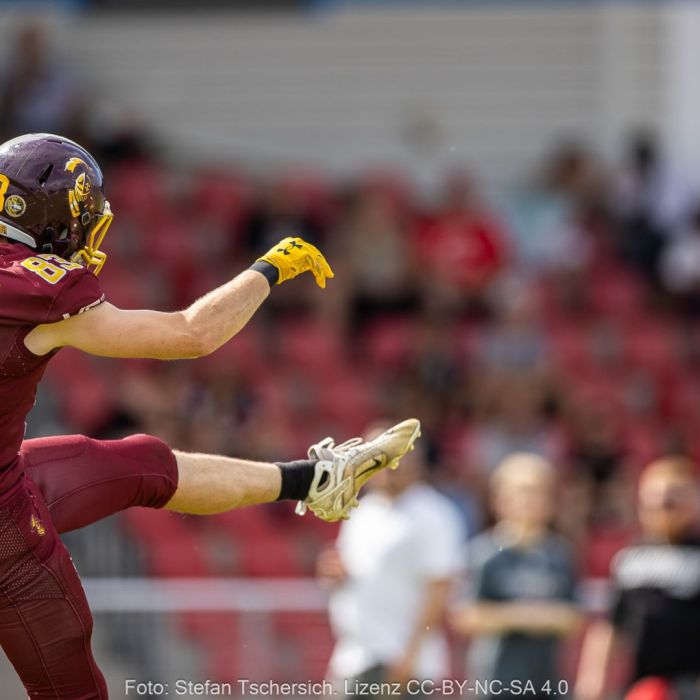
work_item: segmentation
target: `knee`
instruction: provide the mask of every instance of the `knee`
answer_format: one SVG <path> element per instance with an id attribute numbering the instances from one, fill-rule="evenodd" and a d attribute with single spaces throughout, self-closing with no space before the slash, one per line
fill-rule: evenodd
<path id="1" fill-rule="evenodd" d="M 122 439 L 122 442 L 131 449 L 137 450 L 140 458 L 145 461 L 162 464 L 176 461 L 172 449 L 162 440 L 151 435 L 143 434 L 136 434 Z"/>
<path id="2" fill-rule="evenodd" d="M 175 492 L 178 484 L 178 469 L 177 460 L 171 448 L 162 440 L 153 436 L 144 434 L 138 434 L 123 439 L 122 442 L 130 457 L 139 462 L 143 471 L 160 478 L 153 481 L 154 487 L 148 498 L 149 502 L 141 504 L 151 507 L 159 508 L 166 504 Z"/>

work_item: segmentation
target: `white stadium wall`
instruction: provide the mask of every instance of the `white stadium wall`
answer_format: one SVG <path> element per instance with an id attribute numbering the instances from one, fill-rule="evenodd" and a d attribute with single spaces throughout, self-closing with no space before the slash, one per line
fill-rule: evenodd
<path id="1" fill-rule="evenodd" d="M 473 162 L 484 175 L 496 183 L 523 171 L 556 137 L 581 136 L 599 146 L 615 146 L 628 125 L 666 125 L 668 105 L 684 103 L 677 94 L 670 100 L 664 79 L 666 64 L 674 59 L 666 48 L 667 37 L 681 34 L 670 30 L 664 9 L 655 3 L 597 3 L 587 7 L 549 2 L 524 6 L 478 4 L 470 8 L 356 10 L 305 15 L 176 14 L 168 17 L 121 14 L 58 17 L 56 42 L 75 70 L 90 69 L 91 87 L 106 113 L 134 111 L 160 135 L 175 159 L 199 153 L 207 157 L 233 156 L 262 163 L 279 160 L 317 162 L 341 171 L 369 161 L 401 161 L 407 157 L 401 133 L 410 113 L 425 115 L 441 124 L 445 157 Z M 17 18 L 4 11 L 0 37 L 5 45 Z"/>

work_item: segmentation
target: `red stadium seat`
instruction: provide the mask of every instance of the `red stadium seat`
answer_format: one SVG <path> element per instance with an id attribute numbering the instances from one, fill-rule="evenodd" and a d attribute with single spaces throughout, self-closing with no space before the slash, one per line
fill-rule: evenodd
<path id="1" fill-rule="evenodd" d="M 629 419 L 623 440 L 626 453 L 628 457 L 627 463 L 629 464 L 632 474 L 637 474 L 654 459 L 660 456 L 663 451 L 662 430 L 660 425 L 652 420 L 640 420 Z"/>
<path id="2" fill-rule="evenodd" d="M 265 538 L 273 527 L 270 517 L 267 512 L 266 508 L 260 507 L 248 507 L 250 508 L 235 509 L 206 519 L 207 529 L 222 529 L 229 533 L 232 538 L 252 540 Z"/>
<path id="3" fill-rule="evenodd" d="M 249 184 L 244 177 L 237 173 L 221 168 L 206 168 L 192 173 L 191 186 L 183 207 L 183 214 L 190 213 L 194 219 L 213 219 L 225 226 L 225 230 L 230 233 L 236 230 L 245 216 L 251 203 L 252 192 Z"/>
<path id="4" fill-rule="evenodd" d="M 408 214 L 415 206 L 413 186 L 409 180 L 403 172 L 393 168 L 380 166 L 365 171 L 361 176 L 360 184 L 371 191 L 383 194 L 390 198 L 396 208 L 398 214 Z"/>
<path id="5" fill-rule="evenodd" d="M 163 280 L 163 270 L 159 268 L 155 271 L 148 272 L 132 263 L 128 264 L 110 258 L 100 275 L 100 281 L 102 288 L 109 291 L 108 301 L 118 307 L 126 309 L 140 309 L 157 305 L 158 300 L 151 294 L 152 284 L 158 279 Z"/>
<path id="6" fill-rule="evenodd" d="M 585 325 L 574 323 L 557 324 L 550 329 L 550 335 L 553 357 L 556 364 L 569 375 L 579 375 L 590 366 L 591 362 L 589 343 L 590 339 L 590 329 Z"/>
<path id="7" fill-rule="evenodd" d="M 156 162 L 140 161 L 132 161 L 117 166 L 109 173 L 109 197 L 113 211 L 117 212 L 125 217 L 136 217 L 144 221 L 152 221 L 168 211 L 169 205 L 166 189 L 166 174 Z"/>
<path id="8" fill-rule="evenodd" d="M 639 366 L 648 368 L 659 373 L 664 373 L 678 366 L 682 361 L 678 328 L 674 325 L 666 322 L 647 320 L 647 321 L 634 324 L 627 332 L 627 339 L 628 349 L 631 361 Z"/>
<path id="9" fill-rule="evenodd" d="M 370 324 L 363 333 L 362 340 L 362 354 L 371 368 L 379 370 L 396 370 L 406 362 L 410 354 L 415 331 L 415 322 L 411 319 L 401 316 L 395 317 L 384 317 Z"/>
<path id="10" fill-rule="evenodd" d="M 304 571 L 294 548 L 296 544 L 295 540 L 284 535 L 283 531 L 271 531 L 250 539 L 237 539 L 240 550 L 241 573 L 246 576 L 261 577 L 291 577 L 302 576 L 309 573 Z"/>
<path id="11" fill-rule="evenodd" d="M 586 283 L 593 310 L 599 315 L 612 317 L 621 320 L 631 320 L 639 318 L 644 315 L 646 303 L 645 287 L 640 279 L 633 273 L 621 267 L 617 267 L 594 271 L 591 279 Z"/>
<path id="12" fill-rule="evenodd" d="M 297 202 L 305 215 L 321 226 L 327 226 L 332 220 L 334 212 L 334 199 L 328 178 L 322 173 L 312 168 L 301 166 L 286 171 L 274 179 L 273 188 L 283 192 L 285 196 Z"/>
<path id="13" fill-rule="evenodd" d="M 209 572 L 207 563 L 196 535 L 186 524 L 183 516 L 167 511 L 144 508 L 133 508 L 124 512 L 123 520 L 128 531 L 134 539 L 142 544 L 151 573 L 157 576 L 178 577 L 206 576 Z"/>
<path id="14" fill-rule="evenodd" d="M 615 554 L 632 541 L 634 534 L 630 529 L 614 526 L 610 527 L 598 527 L 588 532 L 582 546 L 582 572 L 584 576 L 595 578 L 608 578 L 610 574 L 610 566 Z"/>
<path id="15" fill-rule="evenodd" d="M 325 419 L 337 423 L 347 436 L 361 433 L 366 427 L 380 416 L 373 388 L 364 377 L 348 373 L 340 374 L 331 381 L 323 385 L 320 394 L 320 410 Z M 344 440 L 337 435 L 339 442 Z"/>
<path id="16" fill-rule="evenodd" d="M 343 361 L 343 345 L 340 337 L 329 324 L 311 320 L 303 322 L 294 322 L 283 325 L 276 333 L 276 341 L 280 355 L 280 361 L 286 366 L 303 369 L 312 370 L 317 377 L 319 373 L 324 377 L 341 372 Z"/>
<path id="17" fill-rule="evenodd" d="M 273 622 L 277 635 L 292 644 L 294 648 L 298 649 L 300 665 L 296 670 L 295 679 L 317 679 L 324 678 L 334 642 L 325 610 L 324 612 L 279 612 L 274 615 Z"/>
<path id="18" fill-rule="evenodd" d="M 234 341 L 227 343 L 206 358 L 206 362 L 198 363 L 193 369 L 195 373 L 199 375 L 216 377 L 222 374 L 234 374 L 244 376 L 251 382 L 260 382 L 265 381 L 265 376 L 269 373 L 271 366 L 268 355 L 266 343 L 258 327 L 252 325 L 245 328 L 237 334 Z"/>
<path id="19" fill-rule="evenodd" d="M 105 425 L 114 410 L 113 395 L 107 375 L 100 372 L 94 359 L 76 350 L 68 348 L 57 354 L 49 365 L 46 375 L 49 382 L 57 391 L 63 414 L 69 421 L 73 429 L 87 434 L 91 434 Z M 80 377 L 80 381 L 73 381 L 69 379 Z"/>

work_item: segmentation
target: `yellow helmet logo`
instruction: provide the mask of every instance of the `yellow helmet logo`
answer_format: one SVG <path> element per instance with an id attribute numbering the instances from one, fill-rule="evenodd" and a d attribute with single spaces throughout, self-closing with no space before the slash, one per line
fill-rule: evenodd
<path id="1" fill-rule="evenodd" d="M 89 228 L 86 232 L 85 245 L 71 256 L 71 261 L 84 265 L 96 275 L 100 272 L 108 255 L 99 249 L 114 217 L 106 200 L 102 212 L 91 212 L 92 217 L 85 217 L 90 223 Z M 66 164 L 64 170 L 75 174 L 77 167 L 82 165 L 82 171 L 77 175 L 73 187 L 68 193 L 69 204 L 72 215 L 77 218 L 81 216 L 81 203 L 86 201 L 92 189 L 92 183 L 88 174 L 89 167 L 85 161 L 77 157 L 72 157 Z M 83 221 L 83 227 L 87 226 L 87 222 Z"/>
<path id="2" fill-rule="evenodd" d="M 81 158 L 73 157 L 67 163 L 65 167 L 66 171 L 74 172 L 77 166 L 80 165 L 84 166 L 86 168 L 88 167 L 86 163 Z"/>
<path id="3" fill-rule="evenodd" d="M 79 203 L 86 201 L 91 189 L 92 184 L 86 172 L 82 172 L 77 177 L 73 189 L 69 191 L 68 196 L 70 209 L 73 216 L 76 217 L 80 216 L 80 210 Z M 65 167 L 65 171 L 75 172 L 77 166 L 81 165 L 87 170 L 87 165 L 81 158 L 71 158 L 67 163 Z"/>

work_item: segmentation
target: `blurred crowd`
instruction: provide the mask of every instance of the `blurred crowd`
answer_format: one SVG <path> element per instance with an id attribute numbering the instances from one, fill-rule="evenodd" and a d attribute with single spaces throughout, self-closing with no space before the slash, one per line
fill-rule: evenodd
<path id="1" fill-rule="evenodd" d="M 630 488 L 640 467 L 668 451 L 699 457 L 700 379 L 696 367 L 700 306 L 700 197 L 691 180 L 673 169 L 653 131 L 638 130 L 630 135 L 618 163 L 573 140 L 555 145 L 519 186 L 489 198 L 481 191 L 477 168 L 451 163 L 430 187 L 405 171 L 378 167 L 340 182 L 304 165 L 263 174 L 234 167 L 186 166 L 167 160 L 134 125 L 95 129 L 76 81 L 48 49 L 42 25 L 30 22 L 19 33 L 0 86 L 0 136 L 42 129 L 72 135 L 94 151 L 106 170 L 107 192 L 118 221 L 106 243 L 110 258 L 101 278 L 108 299 L 126 307 L 178 308 L 237 273 L 283 236 L 299 235 L 320 246 L 337 275 L 324 293 L 303 282 L 276 290 L 259 316 L 233 343 L 205 361 L 161 364 L 145 362 L 104 363 L 63 351 L 53 364 L 53 400 L 42 401 L 31 429 L 35 433 L 62 427 L 102 436 L 144 429 L 180 448 L 278 459 L 299 456 L 310 442 L 328 433 L 345 440 L 376 420 L 415 415 L 423 422 L 432 480 L 458 504 L 471 534 L 483 528 L 489 516 L 483 494 L 490 471 L 507 453 L 526 450 L 553 460 L 563 477 L 558 526 L 579 546 L 584 573 L 603 575 L 610 556 L 633 529 Z M 66 384 L 64 372 L 81 372 L 90 382 Z"/>
<path id="2" fill-rule="evenodd" d="M 53 370 L 61 416 L 69 418 L 69 428 L 103 436 L 139 429 L 161 436 L 179 448 L 277 459 L 298 456 L 319 436 L 351 437 L 375 420 L 415 415 L 422 419 L 433 480 L 458 503 L 472 534 L 485 525 L 484 485 L 493 467 L 509 452 L 527 450 L 555 461 L 564 481 L 559 527 L 581 547 L 587 574 L 605 575 L 607 560 L 633 526 L 630 493 L 637 471 L 653 457 L 670 451 L 700 456 L 696 315 L 700 256 L 697 202 L 690 198 L 664 212 L 655 190 L 676 185 L 665 181 L 665 164 L 651 135 L 634 136 L 626 163 L 616 169 L 581 147 L 569 145 L 557 151 L 539 174 L 497 207 L 483 198 L 476 177 L 464 168 L 447 171 L 438 200 L 426 206 L 402 174 L 388 170 L 365 173 L 352 183 L 335 183 L 305 168 L 265 177 L 229 169 L 174 171 L 158 159 L 140 154 L 108 164 L 106 181 L 117 223 L 107 243 L 110 258 L 101 279 L 109 300 L 125 307 L 179 308 L 242 269 L 280 238 L 295 233 L 326 250 L 337 276 L 323 294 L 305 282 L 275 290 L 264 310 L 234 342 L 203 362 L 107 364 L 66 352 L 57 357 Z M 92 381 L 66 386 L 65 371 L 81 372 Z"/>

